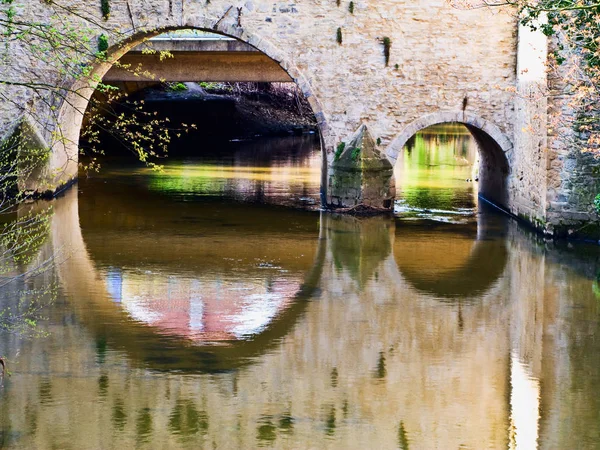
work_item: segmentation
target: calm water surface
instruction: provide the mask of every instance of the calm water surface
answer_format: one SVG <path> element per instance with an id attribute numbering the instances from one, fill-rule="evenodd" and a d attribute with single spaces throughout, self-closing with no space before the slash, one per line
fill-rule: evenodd
<path id="1" fill-rule="evenodd" d="M 56 283 L 58 298 L 46 308 L 48 319 L 40 325 L 49 335 L 34 340 L 1 335 L 1 352 L 9 358 L 11 374 L 0 390 L 0 447 L 25 449 L 180 448 L 253 449 L 263 447 L 294 449 L 580 449 L 600 448 L 600 321 L 599 254 L 596 246 L 548 243 L 476 201 L 472 181 L 473 143 L 460 129 L 419 134 L 399 164 L 397 218 L 358 219 L 318 212 L 320 157 L 310 137 L 236 144 L 220 155 L 169 161 L 163 173 L 109 161 L 98 176 L 86 178 L 53 203 L 54 215 L 39 258 L 57 254 L 62 262 L 29 285 Z M 2 290 L 3 303 L 15 301 L 14 290 Z"/>

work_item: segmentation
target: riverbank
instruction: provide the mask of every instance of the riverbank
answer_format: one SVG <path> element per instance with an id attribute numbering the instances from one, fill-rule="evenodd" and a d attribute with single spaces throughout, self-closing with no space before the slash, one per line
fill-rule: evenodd
<path id="1" fill-rule="evenodd" d="M 146 89 L 135 95 L 142 99 L 150 106 L 156 103 L 176 103 L 178 110 L 190 108 L 179 103 L 185 101 L 194 105 L 188 117 L 202 133 L 212 134 L 216 130 L 228 138 L 247 139 L 260 136 L 277 136 L 296 135 L 318 132 L 317 125 L 310 105 L 295 84 L 287 83 L 168 83 Z"/>

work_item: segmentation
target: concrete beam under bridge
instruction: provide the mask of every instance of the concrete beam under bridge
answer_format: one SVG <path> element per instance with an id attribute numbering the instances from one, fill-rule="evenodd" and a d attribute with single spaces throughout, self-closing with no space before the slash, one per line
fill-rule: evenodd
<path id="1" fill-rule="evenodd" d="M 189 82 L 288 82 L 294 81 L 290 77 L 276 62 L 247 44 L 233 40 L 217 39 L 218 40 L 175 39 L 153 41 L 151 45 L 139 46 L 121 58 L 120 63 L 129 68 L 113 67 L 104 77 L 104 82 L 149 81 L 157 80 Z M 161 61 L 159 54 L 145 54 L 141 52 L 145 48 L 151 48 L 158 51 L 170 51 L 174 58 L 166 58 Z M 144 76 L 133 73 L 138 67 L 150 76 Z"/>

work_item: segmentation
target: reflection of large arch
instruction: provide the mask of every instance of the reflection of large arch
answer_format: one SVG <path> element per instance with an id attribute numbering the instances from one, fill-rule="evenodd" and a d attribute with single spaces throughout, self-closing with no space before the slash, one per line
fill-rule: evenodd
<path id="1" fill-rule="evenodd" d="M 56 176 L 56 184 L 62 184 L 77 176 L 78 162 L 78 142 L 84 113 L 97 84 L 93 80 L 101 80 L 116 61 L 129 51 L 149 39 L 164 32 L 182 29 L 194 29 L 218 34 L 237 39 L 255 48 L 276 62 L 290 77 L 295 82 L 307 99 L 313 111 L 320 131 L 323 163 L 322 168 L 322 191 L 325 187 L 327 178 L 327 149 L 333 148 L 334 137 L 327 123 L 323 109 L 308 80 L 291 60 L 266 37 L 252 32 L 248 29 L 226 24 L 215 18 L 196 16 L 179 26 L 174 26 L 160 23 L 149 27 L 145 27 L 143 31 L 135 30 L 130 35 L 109 48 L 107 61 L 95 64 L 90 77 L 69 86 L 69 92 L 58 114 L 60 128 L 58 132 L 60 138 L 53 148 L 50 167 L 59 172 Z"/>
<path id="2" fill-rule="evenodd" d="M 491 122 L 471 113 L 463 111 L 441 111 L 421 117 L 409 124 L 392 142 L 385 151 L 392 164 L 395 164 L 400 153 L 410 138 L 423 129 L 435 125 L 446 123 L 460 123 L 466 126 L 476 141 L 480 152 L 479 183 L 480 193 L 483 197 L 500 206 L 506 206 L 508 202 L 507 181 L 509 171 L 508 156 L 513 148 L 512 144 L 499 127 Z"/>
<path id="3" fill-rule="evenodd" d="M 52 226 L 52 239 L 55 250 L 66 248 L 70 257 L 57 268 L 62 287 L 73 301 L 74 306 L 82 320 L 99 341 L 106 341 L 117 349 L 126 351 L 132 358 L 158 370 L 201 371 L 220 371 L 232 369 L 249 362 L 251 358 L 262 353 L 288 333 L 304 311 L 310 298 L 319 282 L 324 255 L 319 242 L 315 264 L 306 276 L 304 282 L 286 309 L 260 333 L 244 341 L 229 341 L 228 345 L 194 346 L 186 339 L 163 335 L 158 330 L 131 319 L 126 312 L 113 303 L 86 247 L 79 223 L 79 213 L 76 190 L 69 190 L 63 198 L 56 202 Z"/>
<path id="4" fill-rule="evenodd" d="M 532 380 L 526 362 L 512 357 L 511 334 L 520 341 L 523 324 L 513 318 L 526 309 L 531 299 L 526 295 L 514 304 L 509 301 L 520 296 L 507 296 L 513 281 L 531 273 L 532 263 L 513 264 L 499 291 L 486 293 L 480 300 L 464 306 L 442 305 L 434 298 L 415 291 L 403 279 L 390 252 L 390 242 L 414 231 L 385 218 L 361 219 L 323 215 L 321 225 L 328 235 L 326 258 L 317 264 L 326 270 L 317 282 L 324 288 L 318 301 L 310 302 L 307 319 L 288 336 L 279 350 L 266 353 L 259 363 L 247 365 L 241 373 L 195 378 L 173 390 L 161 389 L 170 379 L 152 377 L 143 383 L 132 383 L 123 370 L 110 370 L 113 366 L 101 378 L 109 380 L 111 387 L 98 403 L 110 406 L 117 397 L 130 405 L 127 410 L 136 411 L 148 407 L 148 398 L 155 399 L 152 416 L 166 417 L 180 399 L 194 404 L 211 416 L 211 433 L 221 433 L 223 426 L 236 430 L 235 423 L 247 423 L 260 428 L 265 413 L 274 423 L 281 415 L 302 421 L 306 417 L 316 422 L 312 415 L 318 410 L 333 411 L 349 410 L 360 428 L 340 426 L 333 436 L 347 448 L 358 442 L 364 447 L 375 441 L 381 449 L 393 446 L 398 431 L 389 425 L 389 417 L 395 418 L 412 443 L 423 448 L 466 445 L 472 448 L 506 445 L 510 414 L 543 394 L 538 385 L 524 391 L 515 389 L 516 382 Z M 206 370 L 226 369 L 240 362 L 239 354 L 204 353 L 174 348 L 172 361 L 145 359 L 152 367 L 186 369 L 184 357 L 196 358 L 187 364 L 203 363 Z M 83 398 L 89 400 L 97 386 L 91 376 L 75 387 Z M 241 430 L 240 442 L 244 448 L 256 448 L 254 427 Z M 359 251 L 358 261 L 338 267 L 329 257 Z M 141 359 L 139 353 L 149 350 L 142 344 L 125 347 L 129 360 Z M 529 421 L 515 420 L 514 427 L 521 432 L 531 431 Z M 111 339 L 111 330 L 92 328 L 92 335 Z M 69 209 L 57 204 L 57 219 L 65 220 Z M 296 436 L 310 436 L 305 440 L 294 440 L 300 448 L 314 436 L 308 432 Z M 376 399 L 378 415 L 373 413 L 372 402 L 362 403 L 363 398 Z M 465 239 L 475 239 L 472 227 L 464 232 Z M 274 400 L 266 413 L 265 395 Z M 375 274 L 378 270 L 382 279 L 394 281 L 380 284 Z M 294 408 L 289 407 L 290 390 L 294 395 Z M 69 352 L 68 358 L 81 358 L 76 352 Z M 59 237 L 60 229 L 53 227 L 54 237 Z M 143 339 L 149 335 L 140 334 L 128 336 Z M 70 275 L 61 268 L 60 278 Z M 537 341 L 534 350 L 539 351 L 541 341 Z M 150 395 L 133 395 L 148 390 Z M 204 382 L 215 384 L 206 390 Z M 90 342 L 81 343 L 89 350 Z"/>
<path id="5" fill-rule="evenodd" d="M 501 235 L 504 231 L 495 227 L 495 224 L 473 223 L 461 226 L 454 224 L 450 225 L 440 224 L 435 227 L 436 239 L 430 239 L 431 229 L 426 227 L 403 224 L 394 241 L 394 258 L 403 278 L 419 291 L 441 299 L 467 299 L 483 295 L 493 287 L 504 272 L 509 257 L 505 241 L 501 239 L 487 238 L 491 234 Z M 407 227 L 413 228 L 409 233 Z M 446 236 L 442 241 L 441 236 Z"/>

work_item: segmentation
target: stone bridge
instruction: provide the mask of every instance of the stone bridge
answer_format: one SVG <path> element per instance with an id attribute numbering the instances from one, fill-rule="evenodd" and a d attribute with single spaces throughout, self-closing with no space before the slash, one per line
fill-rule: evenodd
<path id="1" fill-rule="evenodd" d="M 122 66 L 113 66 L 103 78 L 105 83 L 150 81 L 157 80 L 179 82 L 293 82 L 290 76 L 274 61 L 253 47 L 237 40 L 213 36 L 201 38 L 174 37 L 167 39 L 153 39 L 149 45 L 144 44 L 133 49 L 120 59 Z M 151 76 L 145 77 L 123 67 L 140 67 Z M 169 52 L 174 58 L 160 59 L 163 51 Z M 149 54 L 143 50 L 151 50 L 155 53 Z"/>
<path id="2" fill-rule="evenodd" d="M 329 0 L 312 0 L 300 3 L 261 0 L 193 2 L 186 0 L 110 0 L 111 16 L 103 21 L 99 1 L 76 2 L 78 17 L 92 18 L 84 25 L 109 38 L 108 61 L 93 61 L 92 81 L 110 75 L 113 62 L 152 37 L 168 31 L 184 29 L 204 30 L 234 38 L 262 53 L 261 61 L 276 64 L 299 86 L 312 106 L 321 132 L 323 155 L 322 198 L 324 203 L 341 207 L 361 203 L 391 208 L 395 186 L 389 168 L 394 164 L 406 141 L 421 128 L 440 123 L 455 122 L 466 124 L 480 144 L 480 189 L 483 196 L 547 233 L 565 234 L 596 217 L 590 207 L 598 183 L 574 149 L 549 130 L 547 98 L 535 94 L 552 84 L 545 70 L 546 56 L 552 49 L 542 35 L 519 26 L 512 10 L 479 8 L 470 10 L 455 8 L 445 0 L 360 0 L 352 3 Z M 16 100 L 0 104 L 0 136 L 13 132 L 22 117 L 48 112 L 41 123 L 26 126 L 39 144 L 51 149 L 49 161 L 39 177 L 27 186 L 34 190 L 54 190 L 77 177 L 78 143 L 83 113 L 95 88 L 89 77 L 75 81 L 63 81 L 57 71 L 40 61 L 32 61 L 19 42 L 10 43 L 0 70 L 0 78 L 59 83 L 69 91 L 65 99 L 48 107 L 33 101 L 30 90 L 2 85 L 3 95 Z M 334 169 L 338 144 L 349 139 L 363 125 L 362 132 L 353 145 L 366 146 L 361 157 L 359 176 L 347 167 Z M 28 3 L 21 14 L 44 23 L 61 11 L 42 3 Z M 348 183 L 354 185 L 342 192 L 333 190 Z"/>

